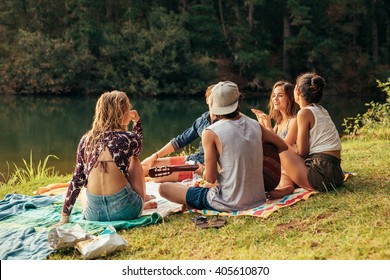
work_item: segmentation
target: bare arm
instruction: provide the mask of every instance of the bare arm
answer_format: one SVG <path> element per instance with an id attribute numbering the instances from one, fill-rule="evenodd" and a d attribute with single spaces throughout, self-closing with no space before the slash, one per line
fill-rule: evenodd
<path id="1" fill-rule="evenodd" d="M 170 142 L 168 143 L 162 148 L 155 153 L 156 154 L 157 154 L 159 158 L 162 157 L 163 157 L 174 152 L 175 150 L 171 143 Z"/>
<path id="2" fill-rule="evenodd" d="M 297 119 L 296 117 L 291 119 L 289 124 L 288 131 L 287 136 L 286 134 L 285 141 L 291 146 L 293 146 L 295 143 L 296 145 L 298 129 L 297 123 Z"/>
<path id="3" fill-rule="evenodd" d="M 279 153 L 284 152 L 282 151 L 288 150 L 289 146 L 283 139 L 274 133 L 274 132 L 267 129 L 261 125 L 260 125 L 262 132 L 262 141 L 265 142 L 273 144 L 277 149 Z"/>
<path id="4" fill-rule="evenodd" d="M 150 156 L 142 161 L 142 165 L 146 165 L 150 167 L 153 166 L 154 163 L 158 158 L 163 157 L 175 151 L 175 150 L 171 143 L 169 142 L 162 148 L 155 153 Z"/>
<path id="5" fill-rule="evenodd" d="M 254 108 L 250 110 L 255 114 L 257 119 L 260 124 L 270 130 L 273 130 L 271 123 L 271 117 L 262 111 Z"/>
<path id="6" fill-rule="evenodd" d="M 309 147 L 310 133 L 311 123 L 314 123 L 314 117 L 312 113 L 309 109 L 303 109 L 298 112 L 297 119 L 298 132 L 297 133 L 297 154 L 303 158 L 305 158 L 308 156 L 309 152 Z"/>
<path id="7" fill-rule="evenodd" d="M 218 140 L 217 135 L 216 137 L 215 133 L 208 129 L 205 129 L 202 134 L 202 144 L 204 149 L 205 161 L 205 171 L 203 175 L 203 177 L 207 182 L 211 183 L 215 183 L 217 179 L 218 172 L 217 165 L 218 153 L 216 144 L 216 140 Z"/>
<path id="8" fill-rule="evenodd" d="M 134 191 L 140 196 L 141 196 L 142 200 L 145 201 L 145 193 L 146 195 L 145 188 L 145 179 L 140 161 L 139 161 L 138 157 L 134 156 L 130 158 L 130 165 L 128 170 L 129 176 L 129 182 Z"/>

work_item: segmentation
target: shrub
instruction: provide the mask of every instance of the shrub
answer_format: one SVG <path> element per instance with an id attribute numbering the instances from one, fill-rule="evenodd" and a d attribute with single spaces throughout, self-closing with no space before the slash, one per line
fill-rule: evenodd
<path id="1" fill-rule="evenodd" d="M 364 137 L 388 140 L 390 139 L 390 77 L 387 82 L 382 82 L 377 79 L 378 88 L 381 88 L 387 95 L 385 103 L 381 103 L 372 101 L 365 104 L 369 109 L 363 114 L 359 114 L 355 117 L 345 118 L 342 125 L 344 128 L 344 133 L 348 136 L 354 137 L 359 135 Z"/>
<path id="2" fill-rule="evenodd" d="M 23 158 L 24 167 L 18 167 L 14 162 L 15 172 L 8 176 L 4 176 L 4 174 L 1 174 L 6 181 L 6 184 L 10 186 L 20 184 L 26 183 L 44 178 L 58 175 L 53 166 L 48 166 L 48 160 L 52 157 L 57 159 L 59 158 L 53 155 L 48 155 L 43 161 L 39 160 L 38 164 L 35 166 L 33 162 L 32 152 L 30 152 L 30 157 L 29 162 Z"/>

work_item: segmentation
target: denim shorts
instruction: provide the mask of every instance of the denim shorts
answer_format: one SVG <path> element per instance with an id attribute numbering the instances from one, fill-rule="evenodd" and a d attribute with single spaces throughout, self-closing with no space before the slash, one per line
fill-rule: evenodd
<path id="1" fill-rule="evenodd" d="M 94 195 L 89 193 L 87 188 L 86 194 L 87 200 L 87 204 L 84 210 L 84 219 L 94 221 L 105 221 L 128 220 L 133 219 L 138 217 L 142 214 L 143 208 L 143 201 L 141 197 L 135 192 L 134 192 L 131 187 L 128 183 L 125 187 L 118 192 L 112 195 Z"/>
<path id="2" fill-rule="evenodd" d="M 197 187 L 189 187 L 186 194 L 186 203 L 189 207 L 201 210 L 215 210 L 210 205 L 207 200 L 207 196 L 208 192 L 210 189 L 209 188 Z"/>

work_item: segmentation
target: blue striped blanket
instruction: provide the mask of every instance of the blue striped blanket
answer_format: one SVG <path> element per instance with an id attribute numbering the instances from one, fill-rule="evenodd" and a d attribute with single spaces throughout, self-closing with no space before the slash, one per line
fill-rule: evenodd
<path id="1" fill-rule="evenodd" d="M 0 201 L 0 260 L 29 260 L 46 259 L 53 250 L 48 243 L 48 232 L 53 225 L 59 222 L 64 199 L 63 195 L 50 196 L 42 195 L 32 196 L 17 194 L 7 194 L 4 199 Z M 147 216 L 143 216 L 137 219 L 124 221 L 104 222 L 94 222 L 83 220 L 81 212 L 81 204 L 77 201 L 71 217 L 71 222 L 61 227 L 71 227 L 78 223 L 88 234 L 97 234 L 104 230 L 107 226 L 112 225 L 116 230 L 127 229 L 140 226 L 159 223 L 162 219 L 159 213 L 153 213 Z"/>

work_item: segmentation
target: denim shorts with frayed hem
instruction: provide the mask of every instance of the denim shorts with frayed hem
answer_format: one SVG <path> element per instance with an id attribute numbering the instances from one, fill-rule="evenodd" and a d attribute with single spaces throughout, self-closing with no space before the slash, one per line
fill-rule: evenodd
<path id="1" fill-rule="evenodd" d="M 143 200 L 131 187 L 129 183 L 118 192 L 112 195 L 96 195 L 90 194 L 87 189 L 86 195 L 87 197 L 87 205 L 84 211 L 84 219 L 94 221 L 105 221 L 128 220 L 132 219 L 137 218 L 142 214 L 143 208 Z"/>
<path id="2" fill-rule="evenodd" d="M 215 210 L 210 205 L 207 200 L 207 194 L 210 189 L 209 188 L 197 187 L 189 187 L 186 194 L 186 202 L 189 207 L 201 210 Z"/>

